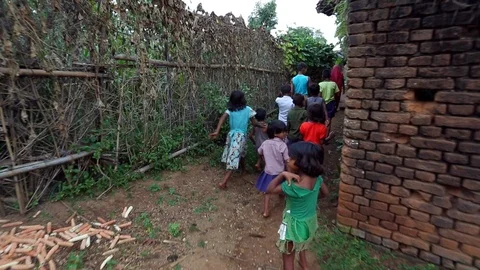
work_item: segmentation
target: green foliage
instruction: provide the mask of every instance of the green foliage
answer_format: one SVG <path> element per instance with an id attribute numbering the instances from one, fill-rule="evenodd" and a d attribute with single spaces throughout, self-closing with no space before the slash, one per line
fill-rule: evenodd
<path id="1" fill-rule="evenodd" d="M 73 252 L 68 255 L 68 256 L 66 264 L 66 269 L 69 270 L 78 270 L 83 269 L 83 260 L 84 252 Z"/>
<path id="2" fill-rule="evenodd" d="M 208 198 L 206 201 L 196 208 L 194 209 L 194 213 L 198 214 L 203 213 L 212 212 L 217 210 L 217 208 L 212 202 L 217 199 L 215 198 Z"/>
<path id="3" fill-rule="evenodd" d="M 261 2 L 256 2 L 253 12 L 249 15 L 248 20 L 248 26 L 253 29 L 262 28 L 269 32 L 274 29 L 278 23 L 277 15 L 276 10 L 277 5 L 275 0 L 272 0 L 262 5 Z"/>
<path id="4" fill-rule="evenodd" d="M 197 246 L 201 248 L 205 248 L 206 246 L 206 242 L 204 240 L 200 240 L 197 245 Z"/>
<path id="5" fill-rule="evenodd" d="M 334 51 L 334 44 L 327 44 L 325 39 L 320 31 L 305 27 L 298 27 L 294 28 L 290 27 L 287 31 L 279 36 L 280 46 L 284 53 L 284 62 L 285 66 L 291 74 L 295 74 L 297 64 L 303 62 L 307 64 L 309 68 L 316 68 L 321 69 L 333 66 L 338 55 Z"/>
<path id="6" fill-rule="evenodd" d="M 176 237 L 175 238 L 180 236 L 182 231 L 181 228 L 180 224 L 176 223 L 169 223 L 168 226 L 168 231 L 172 237 Z"/>
<path id="7" fill-rule="evenodd" d="M 145 231 L 147 232 L 149 237 L 152 238 L 156 238 L 160 229 L 159 227 L 155 228 L 152 222 L 148 213 L 144 212 L 142 212 L 135 220 L 136 223 L 142 226 Z"/>
<path id="8" fill-rule="evenodd" d="M 349 1 L 347 0 L 340 0 L 336 6 L 335 7 L 334 12 L 336 16 L 336 24 L 337 26 L 335 36 L 339 39 L 339 43 L 343 54 L 345 59 L 347 59 L 346 58 L 348 54 L 348 19 L 349 5 Z"/>
<path id="9" fill-rule="evenodd" d="M 161 187 L 157 184 L 153 184 L 149 186 L 148 189 L 149 191 L 153 192 L 157 192 L 161 191 Z"/>

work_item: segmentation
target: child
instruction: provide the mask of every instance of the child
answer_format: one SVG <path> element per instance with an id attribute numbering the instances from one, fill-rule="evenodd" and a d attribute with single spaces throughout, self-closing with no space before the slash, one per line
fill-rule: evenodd
<path id="1" fill-rule="evenodd" d="M 287 146 L 284 141 L 286 134 L 286 126 L 281 120 L 274 120 L 267 126 L 267 132 L 269 139 L 264 142 L 258 150 L 258 153 L 263 156 L 265 163 L 265 169 L 260 175 L 257 180 L 256 187 L 258 190 L 265 193 L 272 179 L 285 170 L 288 159 L 289 159 Z M 269 206 L 270 196 L 269 194 L 265 194 L 264 199 L 264 206 L 263 217 L 265 218 L 269 217 Z"/>
<path id="2" fill-rule="evenodd" d="M 287 117 L 288 145 L 300 141 L 302 138 L 300 132 L 300 126 L 303 122 L 307 120 L 307 113 L 304 107 L 305 99 L 303 95 L 299 94 L 295 94 L 293 97 L 293 103 L 295 106 L 289 112 Z"/>
<path id="3" fill-rule="evenodd" d="M 281 88 L 281 97 L 276 98 L 276 102 L 278 106 L 279 110 L 278 120 L 279 120 L 285 123 L 285 126 L 287 123 L 287 118 L 288 112 L 292 109 L 293 105 L 293 101 L 290 95 L 292 94 L 290 92 L 291 90 L 289 85 L 283 85 Z"/>
<path id="4" fill-rule="evenodd" d="M 322 94 L 323 99 L 326 105 L 326 107 L 328 114 L 328 118 L 331 119 L 335 116 L 336 108 L 335 95 L 340 92 L 340 91 L 336 83 L 330 80 L 331 73 L 329 69 L 327 69 L 323 71 L 322 76 L 324 80 L 323 82 L 319 83 L 320 91 Z"/>
<path id="5" fill-rule="evenodd" d="M 262 158 L 260 154 L 258 154 L 258 150 L 264 141 L 268 139 L 267 131 L 266 128 L 265 128 L 256 127 L 252 128 L 249 136 L 256 148 L 256 149 L 258 156 L 257 162 L 254 166 L 260 171 Z M 260 108 L 255 111 L 257 112 L 256 113 L 255 118 L 259 124 L 267 126 L 266 125 L 265 121 L 266 115 L 267 113 L 265 109 Z"/>
<path id="6" fill-rule="evenodd" d="M 325 122 L 326 126 L 329 127 L 330 121 L 328 118 L 328 114 L 326 106 L 324 101 L 322 97 L 319 97 L 320 92 L 320 88 L 318 84 L 314 84 L 309 87 L 311 96 L 309 97 L 308 98 L 306 102 L 306 109 L 310 105 L 318 103 L 318 104 L 322 105 L 322 107 L 324 111 L 324 115 L 327 116 Z"/>
<path id="7" fill-rule="evenodd" d="M 305 75 L 307 71 L 308 67 L 305 63 L 302 62 L 297 65 L 297 75 L 292 79 L 291 84 L 291 91 L 292 95 L 295 94 L 300 94 L 306 96 L 308 95 L 308 86 L 311 82 L 309 77 Z"/>
<path id="8" fill-rule="evenodd" d="M 294 269 L 295 253 L 299 251 L 300 263 L 302 269 L 307 269 L 308 266 L 305 252 L 313 238 L 318 227 L 317 222 L 317 215 L 316 208 L 320 187 L 323 182 L 321 175 L 323 171 L 322 165 L 323 161 L 323 150 L 317 145 L 307 142 L 299 142 L 289 146 L 289 155 L 288 168 L 290 172 L 283 172 L 272 180 L 267 189 L 267 194 L 285 194 L 286 198 L 286 204 L 281 225 L 279 231 L 280 236 L 277 245 L 280 251 L 283 255 L 283 269 Z"/>
<path id="9" fill-rule="evenodd" d="M 249 119 L 255 127 L 263 127 L 263 125 L 258 124 L 254 117 L 256 113 L 250 107 L 246 106 L 246 100 L 243 92 L 239 91 L 233 91 L 230 96 L 229 101 L 227 105 L 227 109 L 220 119 L 215 132 L 208 134 L 210 138 L 215 139 L 218 135 L 222 126 L 227 118 L 229 118 L 230 130 L 228 134 L 224 151 L 222 157 L 222 162 L 226 163 L 226 167 L 227 171 L 222 181 L 218 186 L 222 189 L 227 189 L 227 183 L 234 170 L 238 169 L 240 163 L 244 171 L 245 167 L 244 159 L 246 151 L 246 137 Z"/>

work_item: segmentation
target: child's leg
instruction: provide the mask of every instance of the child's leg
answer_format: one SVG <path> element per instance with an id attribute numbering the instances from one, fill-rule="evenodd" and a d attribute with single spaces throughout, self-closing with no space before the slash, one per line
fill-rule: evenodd
<path id="1" fill-rule="evenodd" d="M 241 171 L 242 177 L 246 172 L 246 166 L 245 157 L 241 157 L 240 160 L 240 166 L 242 173 Z"/>
<path id="2" fill-rule="evenodd" d="M 300 266 L 301 266 L 303 270 L 308 270 L 308 264 L 306 256 L 306 251 L 301 251 L 300 253 L 299 251 L 300 262 Z"/>
<path id="3" fill-rule="evenodd" d="M 269 218 L 269 209 L 270 195 L 268 194 L 264 194 L 264 208 L 263 217 L 267 218 L 268 216 Z"/>
<path id="4" fill-rule="evenodd" d="M 227 170 L 227 171 L 224 177 L 222 182 L 218 185 L 219 187 L 219 188 L 223 189 L 227 188 L 227 183 L 229 179 L 233 173 L 233 170 Z"/>
<path id="5" fill-rule="evenodd" d="M 329 191 L 328 188 L 324 182 L 321 184 L 320 193 L 321 193 L 320 197 L 323 198 L 327 197 L 329 195 Z"/>
<path id="6" fill-rule="evenodd" d="M 258 154 L 257 155 L 258 157 L 256 165 L 255 163 L 255 168 L 260 171 L 261 169 L 262 156 Z"/>
<path id="7" fill-rule="evenodd" d="M 287 247 L 290 254 L 283 254 L 283 269 L 286 270 L 294 270 L 295 254 L 295 252 L 292 252 L 293 247 L 293 243 L 289 242 Z"/>

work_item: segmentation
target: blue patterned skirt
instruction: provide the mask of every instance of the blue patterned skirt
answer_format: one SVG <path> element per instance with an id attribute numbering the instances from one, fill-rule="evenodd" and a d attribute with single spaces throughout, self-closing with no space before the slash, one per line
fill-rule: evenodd
<path id="1" fill-rule="evenodd" d="M 226 170 L 237 170 L 240 162 L 240 158 L 245 157 L 246 153 L 246 142 L 247 142 L 245 134 L 241 132 L 237 131 L 230 131 L 227 137 L 225 148 L 222 157 L 222 162 L 226 163 Z"/>

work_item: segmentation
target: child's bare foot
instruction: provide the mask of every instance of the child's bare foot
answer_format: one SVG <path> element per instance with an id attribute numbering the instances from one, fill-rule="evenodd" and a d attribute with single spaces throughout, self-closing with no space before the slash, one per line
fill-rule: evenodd
<path id="1" fill-rule="evenodd" d="M 221 182 L 223 183 L 218 184 L 218 188 L 223 190 L 227 189 L 227 184 L 225 182 Z"/>
<path id="2" fill-rule="evenodd" d="M 262 214 L 263 218 L 267 218 L 271 215 L 268 213 L 264 213 Z"/>

